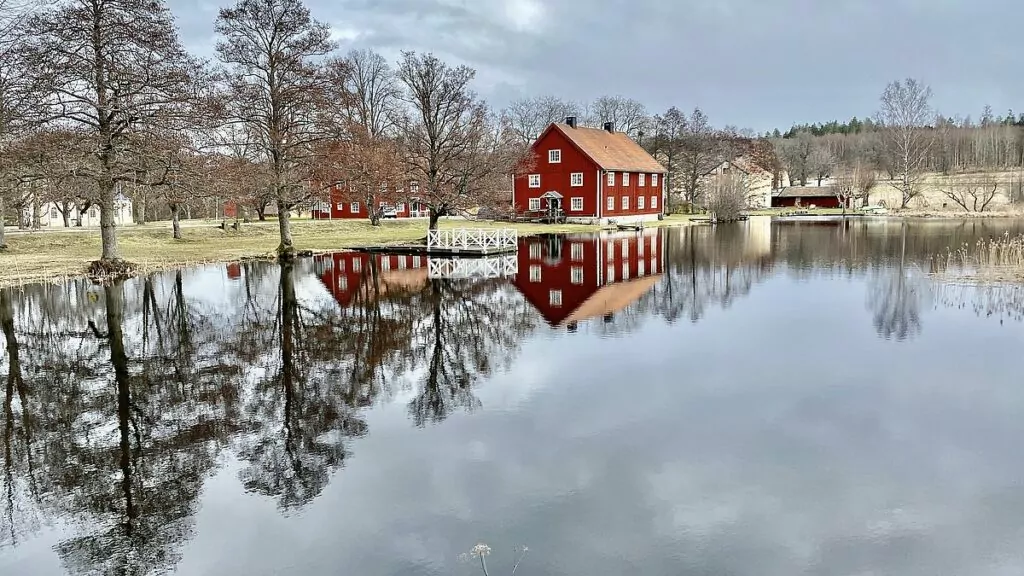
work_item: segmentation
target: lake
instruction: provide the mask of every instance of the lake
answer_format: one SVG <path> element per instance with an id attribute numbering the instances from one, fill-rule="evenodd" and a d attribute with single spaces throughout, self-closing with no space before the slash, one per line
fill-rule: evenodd
<path id="1" fill-rule="evenodd" d="M 981 238 L 1024 232 L 1024 221 L 906 221 L 883 219 L 782 223 L 754 217 L 749 223 L 602 234 L 521 238 L 517 255 L 476 261 L 339 253 L 286 263 L 252 262 L 184 269 L 103 287 L 83 282 L 0 291 L 0 319 L 6 339 L 0 469 L 0 574 L 367 575 L 480 575 L 478 559 L 464 557 L 478 542 L 489 545 L 489 574 L 522 575 L 1003 575 L 1024 573 L 1024 469 L 1018 443 L 1024 435 L 1024 288 L 1012 285 L 978 287 L 943 280 L 936 256 Z"/>

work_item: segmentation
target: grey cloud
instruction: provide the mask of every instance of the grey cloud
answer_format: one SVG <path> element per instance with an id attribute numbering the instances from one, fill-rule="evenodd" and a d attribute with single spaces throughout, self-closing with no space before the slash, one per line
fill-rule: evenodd
<path id="1" fill-rule="evenodd" d="M 498 106 L 521 94 L 551 93 L 582 101 L 607 93 L 635 96 L 655 111 L 671 106 L 703 106 L 716 123 L 765 129 L 797 122 L 870 115 L 876 109 L 878 96 L 888 81 L 909 76 L 921 78 L 935 88 L 937 107 L 945 113 L 977 114 L 986 103 L 999 112 L 1018 104 L 1024 81 L 1014 70 L 1024 42 L 1014 25 L 1024 17 L 1024 4 L 1013 0 L 838 0 L 826 2 L 815 0 L 474 0 L 344 0 L 309 2 L 315 16 L 337 27 L 361 32 L 352 44 L 374 48 L 395 57 L 400 49 L 428 50 L 479 69 L 480 91 Z M 187 41 L 201 50 L 211 48 L 212 23 L 204 21 L 211 13 L 192 0 L 170 0 Z"/>

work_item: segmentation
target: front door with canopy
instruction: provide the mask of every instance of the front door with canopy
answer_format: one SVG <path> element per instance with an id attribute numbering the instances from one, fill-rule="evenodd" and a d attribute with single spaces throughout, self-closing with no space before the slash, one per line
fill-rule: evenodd
<path id="1" fill-rule="evenodd" d="M 564 212 L 562 208 L 562 203 L 563 197 L 560 193 L 553 191 L 548 191 L 539 197 L 546 203 L 546 219 L 550 222 L 561 222 L 564 218 Z"/>

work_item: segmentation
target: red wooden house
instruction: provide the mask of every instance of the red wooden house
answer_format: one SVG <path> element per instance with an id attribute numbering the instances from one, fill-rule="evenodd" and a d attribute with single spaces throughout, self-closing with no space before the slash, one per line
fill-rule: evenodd
<path id="1" fill-rule="evenodd" d="M 516 174 L 513 183 L 513 205 L 517 215 L 540 217 L 564 216 L 566 220 L 587 222 L 612 220 L 626 222 L 655 219 L 663 212 L 665 191 L 664 182 L 665 169 L 638 144 L 625 134 L 615 131 L 613 124 L 607 123 L 604 129 L 578 127 L 575 117 L 568 117 L 565 123 L 552 123 L 532 145 L 533 167 L 529 173 Z"/>
<path id="2" fill-rule="evenodd" d="M 590 319 L 610 316 L 630 305 L 659 282 L 664 266 L 664 238 L 659 228 L 642 233 L 617 233 L 598 235 L 580 235 L 522 238 L 518 252 L 518 272 L 514 280 L 516 287 L 552 327 L 573 327 L 576 323 Z"/>
<path id="3" fill-rule="evenodd" d="M 353 194 L 343 186 L 337 185 L 330 189 L 330 201 L 322 201 L 314 204 L 311 215 L 312 219 L 324 220 L 341 219 L 368 219 L 369 215 L 364 196 L 360 194 Z M 388 198 L 402 198 L 396 201 L 390 201 L 378 200 L 378 205 L 384 212 L 384 217 L 405 218 L 422 218 L 429 217 L 429 209 L 416 200 L 417 185 L 413 184 L 409 190 L 409 197 L 405 198 L 401 191 L 395 194 L 388 194 Z"/>

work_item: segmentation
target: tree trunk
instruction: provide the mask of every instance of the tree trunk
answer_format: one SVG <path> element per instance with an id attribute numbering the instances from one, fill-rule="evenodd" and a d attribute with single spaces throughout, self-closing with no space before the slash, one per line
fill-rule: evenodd
<path id="1" fill-rule="evenodd" d="M 121 259 L 116 233 L 115 210 L 116 201 L 115 186 L 114 182 L 110 180 L 100 180 L 100 220 L 102 251 L 101 256 L 101 261 L 109 262 Z"/>
<path id="2" fill-rule="evenodd" d="M 435 230 L 438 228 L 438 224 L 440 217 L 440 213 L 436 210 L 434 208 L 430 208 L 429 225 L 428 230 Z"/>
<path id="3" fill-rule="evenodd" d="M 146 223 L 146 199 L 144 195 L 138 195 L 136 204 L 137 208 L 137 213 L 136 222 L 138 225 L 142 225 Z"/>
<path id="4" fill-rule="evenodd" d="M 63 204 L 60 209 L 62 217 L 63 224 L 65 228 L 70 228 L 70 223 L 69 219 L 70 215 L 70 210 L 67 204 Z"/>
<path id="5" fill-rule="evenodd" d="M 258 221 L 265 221 L 266 217 L 265 213 L 267 204 L 263 203 L 258 203 L 255 207 L 258 217 Z"/>
<path id="6" fill-rule="evenodd" d="M 5 249 L 7 247 L 5 239 L 5 224 L 4 220 L 5 210 L 5 205 L 4 200 L 2 196 L 0 196 L 0 250 Z"/>
<path id="7" fill-rule="evenodd" d="M 295 252 L 292 235 L 289 209 L 286 203 L 279 200 L 277 203 L 280 238 L 280 243 L 277 251 L 279 256 L 284 257 L 289 257 L 294 256 Z"/>
<path id="8" fill-rule="evenodd" d="M 171 205 L 173 238 L 177 240 L 182 239 L 180 223 L 180 206 L 176 203 Z"/>
<path id="9" fill-rule="evenodd" d="M 32 229 L 37 230 L 41 229 L 41 214 L 40 205 L 36 197 L 35 191 L 33 192 L 32 209 L 32 214 L 31 225 Z"/>

